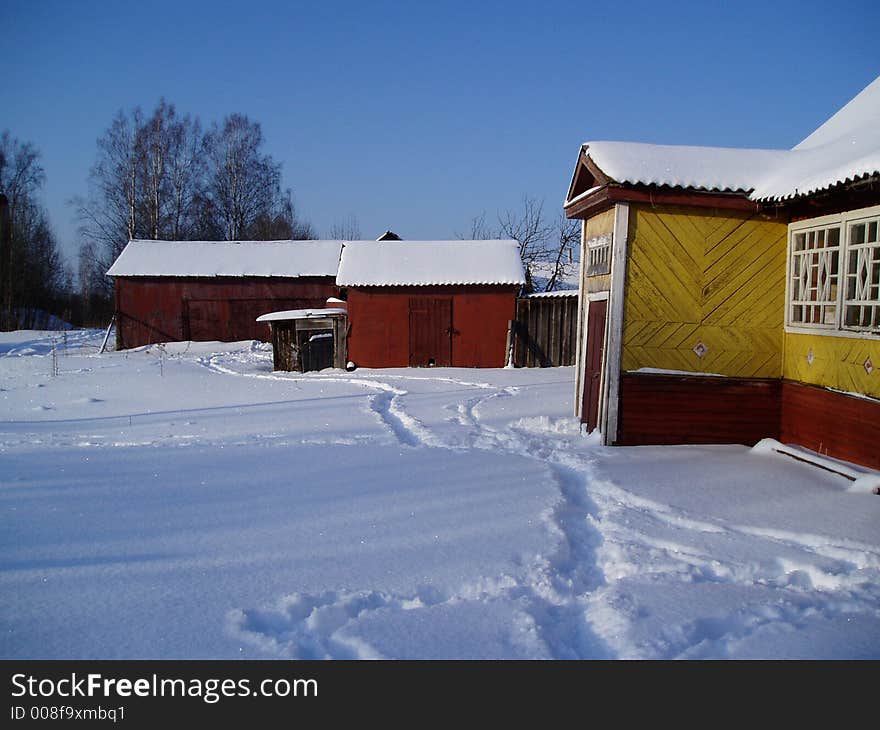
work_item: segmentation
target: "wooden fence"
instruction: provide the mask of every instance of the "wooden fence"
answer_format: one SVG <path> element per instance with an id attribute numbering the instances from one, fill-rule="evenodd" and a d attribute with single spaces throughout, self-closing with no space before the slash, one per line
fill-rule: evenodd
<path id="1" fill-rule="evenodd" d="M 514 343 L 513 362 L 516 367 L 551 367 L 575 364 L 577 340 L 578 298 L 576 291 L 570 294 L 547 296 L 528 296 L 517 299 L 514 327 Z"/>

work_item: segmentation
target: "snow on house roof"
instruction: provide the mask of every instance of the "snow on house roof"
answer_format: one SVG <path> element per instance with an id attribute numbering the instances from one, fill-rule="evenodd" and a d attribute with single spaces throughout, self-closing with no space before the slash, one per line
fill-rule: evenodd
<path id="1" fill-rule="evenodd" d="M 783 163 L 768 174 L 755 188 L 751 196 L 754 200 L 787 198 L 814 192 L 867 175 L 880 172 L 880 76 L 822 125 L 792 149 Z"/>
<path id="2" fill-rule="evenodd" d="M 228 276 L 280 277 L 335 276 L 343 242 L 334 240 L 286 241 L 173 241 L 131 240 L 108 271 L 109 276 L 223 277 Z"/>
<path id="3" fill-rule="evenodd" d="M 337 284 L 341 286 L 365 286 L 503 284 L 520 285 L 526 283 L 517 241 L 510 240 L 408 241 L 368 241 L 346 242 L 340 262 Z"/>
<path id="4" fill-rule="evenodd" d="M 711 191 L 751 191 L 764 175 L 788 155 L 786 150 L 746 149 L 673 145 L 661 145 L 630 142 L 592 141 L 584 144 L 583 149 L 606 176 L 619 183 L 639 184 L 690 188 Z"/>
<path id="5" fill-rule="evenodd" d="M 880 172 L 880 76 L 792 150 L 772 150 L 649 144 L 628 142 L 593 141 L 583 144 L 582 149 L 605 176 L 618 183 L 679 187 L 708 191 L 749 193 L 753 200 L 784 199 L 819 191 L 834 185 Z"/>

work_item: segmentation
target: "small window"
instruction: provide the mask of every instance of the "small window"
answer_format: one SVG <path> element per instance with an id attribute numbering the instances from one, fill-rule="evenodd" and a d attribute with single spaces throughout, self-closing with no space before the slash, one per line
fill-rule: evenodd
<path id="1" fill-rule="evenodd" d="M 610 273 L 611 255 L 611 242 L 612 238 L 611 234 L 604 234 L 590 239 L 586 242 L 587 254 L 587 276 L 596 276 Z"/>
<path id="2" fill-rule="evenodd" d="M 837 309 L 839 278 L 840 244 L 840 227 L 836 226 L 818 228 L 794 233 L 792 240 L 791 263 L 791 296 L 789 317 L 791 323 L 827 326 L 835 326 L 837 322 Z"/>
<path id="3" fill-rule="evenodd" d="M 880 334 L 880 206 L 821 219 L 794 223 L 789 228 L 789 242 L 787 322 L 789 326 L 823 330 Z"/>
<path id="4" fill-rule="evenodd" d="M 878 240 L 878 228 L 880 228 L 880 216 L 875 218 L 850 224 L 848 229 L 846 291 L 844 305 L 844 326 L 849 329 L 880 332 L 880 240 Z"/>

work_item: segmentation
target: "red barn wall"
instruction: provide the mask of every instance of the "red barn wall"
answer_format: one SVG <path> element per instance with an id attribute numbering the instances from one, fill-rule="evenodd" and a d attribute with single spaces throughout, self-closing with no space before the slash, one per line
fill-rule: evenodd
<path id="1" fill-rule="evenodd" d="M 272 311 L 326 306 L 326 299 L 339 293 L 333 277 L 273 278 L 219 278 L 213 279 L 149 277 L 127 278 L 116 278 L 117 344 L 119 348 L 131 348 L 156 342 L 175 341 L 192 339 L 230 341 L 245 339 L 271 340 L 268 324 L 254 322 L 257 316 Z"/>
<path id="2" fill-rule="evenodd" d="M 503 367 L 505 363 L 508 322 L 514 318 L 517 287 L 503 286 L 478 286 L 432 287 L 403 287 L 348 288 L 349 341 L 349 359 L 362 367 L 406 367 L 410 365 L 409 297 L 452 297 L 452 365 L 456 367 Z"/>

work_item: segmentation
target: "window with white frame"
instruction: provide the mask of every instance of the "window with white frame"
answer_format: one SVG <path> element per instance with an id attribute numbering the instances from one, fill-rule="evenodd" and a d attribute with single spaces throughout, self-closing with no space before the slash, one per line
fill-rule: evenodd
<path id="1" fill-rule="evenodd" d="M 610 273 L 611 255 L 611 244 L 612 238 L 611 234 L 602 234 L 586 241 L 587 255 L 587 276 L 593 276 L 602 275 Z"/>
<path id="2" fill-rule="evenodd" d="M 789 247 L 787 324 L 793 328 L 880 334 L 880 206 L 812 220 L 800 221 L 789 226 Z"/>

